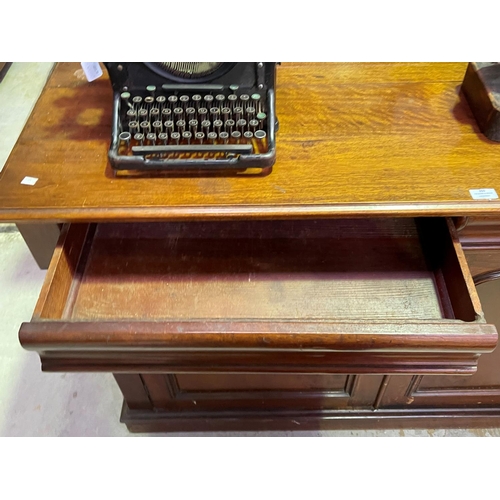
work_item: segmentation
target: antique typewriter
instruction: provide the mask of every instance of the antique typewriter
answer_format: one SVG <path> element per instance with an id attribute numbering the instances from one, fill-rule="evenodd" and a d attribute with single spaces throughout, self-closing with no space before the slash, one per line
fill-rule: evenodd
<path id="1" fill-rule="evenodd" d="M 270 169 L 275 161 L 275 135 L 278 125 L 275 113 L 275 63 L 163 62 L 145 63 L 104 63 L 109 73 L 114 93 L 114 100 L 111 143 L 109 151 L 109 158 L 112 168 L 119 170 L 225 170 L 232 169 L 241 171 L 249 168 Z"/>

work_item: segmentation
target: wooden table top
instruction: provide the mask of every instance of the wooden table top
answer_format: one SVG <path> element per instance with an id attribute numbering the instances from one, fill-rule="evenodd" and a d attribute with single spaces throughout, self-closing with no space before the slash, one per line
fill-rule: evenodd
<path id="1" fill-rule="evenodd" d="M 277 139 L 277 161 L 270 176 L 172 178 L 167 176 L 135 178 L 115 176 L 107 161 L 111 127 L 112 90 L 106 76 L 91 83 L 81 80 L 78 63 L 62 63 L 55 68 L 0 177 L 0 221 L 88 221 L 273 217 L 318 217 L 442 215 L 494 215 L 500 213 L 500 201 L 473 200 L 468 189 L 493 188 L 500 194 L 500 144 L 489 141 L 479 132 L 467 104 L 458 92 L 466 69 L 466 63 L 302 63 L 284 63 L 277 68 L 277 114 L 281 124 Z M 25 176 L 39 178 L 34 186 L 20 184 Z"/>

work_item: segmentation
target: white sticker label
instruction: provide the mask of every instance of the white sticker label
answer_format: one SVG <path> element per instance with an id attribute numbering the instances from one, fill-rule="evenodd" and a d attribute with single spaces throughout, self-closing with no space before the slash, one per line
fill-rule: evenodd
<path id="1" fill-rule="evenodd" d="M 81 65 L 86 77 L 89 83 L 90 82 L 91 82 L 102 76 L 103 73 L 101 68 L 98 62 L 81 62 Z"/>
<path id="2" fill-rule="evenodd" d="M 31 185 L 31 186 L 35 185 L 38 180 L 38 178 L 30 177 L 31 176 L 26 176 L 21 182 L 21 184 L 27 185 Z"/>
<path id="3" fill-rule="evenodd" d="M 489 188 L 484 188 L 482 189 L 473 189 L 469 190 L 470 193 L 473 199 L 478 200 L 492 200 L 497 199 L 499 198 L 495 189 Z"/>

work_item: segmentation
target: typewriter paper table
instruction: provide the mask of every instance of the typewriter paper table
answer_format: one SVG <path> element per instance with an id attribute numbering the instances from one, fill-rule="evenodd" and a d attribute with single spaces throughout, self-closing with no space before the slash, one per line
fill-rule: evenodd
<path id="1" fill-rule="evenodd" d="M 21 345 L 40 353 L 43 371 L 113 372 L 125 398 L 122 419 L 132 431 L 151 431 L 429 426 L 500 425 L 500 367 L 496 328 L 484 318 L 474 284 L 500 276 L 500 201 L 471 198 L 470 189 L 500 189 L 500 146 L 482 137 L 459 90 L 466 64 L 282 64 L 277 74 L 277 114 L 280 121 L 275 167 L 269 176 L 190 177 L 114 175 L 107 162 L 112 93 L 105 77 L 90 84 L 76 78 L 77 64 L 57 65 L 0 177 L 0 220 L 32 225 L 65 223 L 31 322 L 20 326 Z M 39 179 L 34 186 L 20 184 L 26 175 Z"/>

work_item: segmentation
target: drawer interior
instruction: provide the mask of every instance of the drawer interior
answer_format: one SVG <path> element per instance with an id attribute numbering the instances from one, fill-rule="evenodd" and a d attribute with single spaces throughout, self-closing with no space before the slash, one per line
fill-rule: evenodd
<path id="1" fill-rule="evenodd" d="M 445 219 L 386 218 L 382 219 L 199 222 L 72 225 L 67 231 L 57 265 L 52 266 L 35 315 L 41 318 L 62 319 L 71 321 L 122 320 L 214 320 L 219 318 L 241 320 L 280 320 L 383 321 L 414 320 L 431 321 L 448 320 L 475 321 L 482 313 L 465 263 L 456 252 L 459 246 L 450 233 L 450 223 Z"/>

